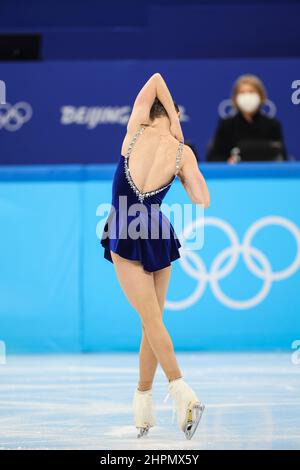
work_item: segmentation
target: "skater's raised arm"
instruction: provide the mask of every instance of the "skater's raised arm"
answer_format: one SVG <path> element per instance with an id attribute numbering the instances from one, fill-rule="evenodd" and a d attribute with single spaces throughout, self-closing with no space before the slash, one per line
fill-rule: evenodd
<path id="1" fill-rule="evenodd" d="M 186 191 L 190 199 L 194 203 L 204 205 L 204 208 L 208 208 L 210 204 L 210 196 L 209 191 L 204 178 L 200 170 L 194 153 L 189 146 L 185 145 L 182 157 L 182 166 L 178 174 L 178 176 Z"/>
<path id="2" fill-rule="evenodd" d="M 183 141 L 183 137 L 178 117 L 171 94 L 161 74 L 155 72 L 145 84 L 138 94 L 135 100 L 131 114 L 131 115 L 127 124 L 127 132 L 135 132 L 137 127 L 141 124 L 149 122 L 151 108 L 156 97 L 159 99 L 167 112 L 171 123 L 171 130 L 173 134 L 178 140 Z"/>

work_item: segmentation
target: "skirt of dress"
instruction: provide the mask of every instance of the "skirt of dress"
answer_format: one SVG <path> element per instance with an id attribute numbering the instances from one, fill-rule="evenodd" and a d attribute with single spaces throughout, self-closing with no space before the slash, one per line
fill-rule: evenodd
<path id="1" fill-rule="evenodd" d="M 171 262 L 179 258 L 181 244 L 172 225 L 166 216 L 160 210 L 149 213 L 140 213 L 139 216 L 133 216 L 123 215 L 119 210 L 114 210 L 110 212 L 104 227 L 101 239 L 101 244 L 104 248 L 104 258 L 113 263 L 111 256 L 110 250 L 118 254 L 122 257 L 131 260 L 140 261 L 145 271 L 152 272 L 170 266 Z"/>

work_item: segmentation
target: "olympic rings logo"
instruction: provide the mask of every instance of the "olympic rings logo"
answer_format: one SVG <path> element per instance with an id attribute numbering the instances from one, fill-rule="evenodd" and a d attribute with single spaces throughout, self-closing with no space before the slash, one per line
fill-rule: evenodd
<path id="1" fill-rule="evenodd" d="M 4 81 L 2 80 L 0 80 L 0 104 L 5 104 L 6 102 L 6 85 Z"/>
<path id="2" fill-rule="evenodd" d="M 14 105 L 9 104 L 11 103 L 1 104 L 0 107 L 0 129 L 4 128 L 5 129 L 12 132 L 18 130 L 22 127 L 24 123 L 28 122 L 31 118 L 33 113 L 32 108 L 29 103 L 23 102 L 19 102 Z"/>
<path id="3" fill-rule="evenodd" d="M 185 230 L 181 237 L 183 240 L 180 250 L 181 254 L 179 261 L 181 267 L 189 276 L 197 281 L 197 285 L 193 293 L 183 300 L 175 301 L 166 300 L 166 308 L 173 310 L 181 310 L 192 306 L 200 299 L 204 292 L 207 283 L 210 283 L 212 291 L 217 300 L 224 305 L 230 308 L 239 310 L 248 309 L 257 305 L 266 298 L 270 290 L 273 281 L 281 281 L 293 275 L 300 268 L 300 230 L 292 221 L 280 216 L 266 216 L 254 222 L 249 228 L 245 234 L 241 244 L 239 241 L 238 235 L 230 224 L 223 220 L 215 217 L 200 218 L 192 222 Z M 290 265 L 284 269 L 277 271 L 273 271 L 271 264 L 263 252 L 252 246 L 252 241 L 257 232 L 270 225 L 277 225 L 282 227 L 289 231 L 294 237 L 296 242 L 296 254 L 294 259 Z M 205 222 L 205 226 L 212 226 L 221 229 L 227 236 L 231 245 L 220 252 L 213 261 L 209 272 L 200 256 L 195 251 L 184 249 L 184 238 L 192 231 L 202 226 Z M 247 268 L 256 276 L 263 281 L 260 291 L 252 298 L 241 300 L 232 299 L 223 292 L 220 286 L 220 280 L 229 275 L 234 269 L 239 259 L 240 255 L 242 255 Z M 254 263 L 253 259 L 257 260 L 261 267 L 259 267 Z M 225 266 L 220 268 L 228 258 L 229 260 Z"/>

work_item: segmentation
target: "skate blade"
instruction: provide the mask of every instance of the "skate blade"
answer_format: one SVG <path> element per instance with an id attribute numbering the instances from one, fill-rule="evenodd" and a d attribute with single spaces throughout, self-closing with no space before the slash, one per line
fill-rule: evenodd
<path id="1" fill-rule="evenodd" d="M 144 437 L 148 435 L 148 432 L 150 428 L 150 426 L 145 427 L 137 428 L 138 430 L 137 438 L 139 438 Z"/>
<path id="2" fill-rule="evenodd" d="M 188 440 L 190 440 L 194 434 L 197 428 L 200 421 L 205 408 L 205 407 L 202 403 L 198 402 L 197 402 L 192 405 L 192 407 L 188 409 L 187 416 L 187 422 L 184 431 L 185 435 Z"/>

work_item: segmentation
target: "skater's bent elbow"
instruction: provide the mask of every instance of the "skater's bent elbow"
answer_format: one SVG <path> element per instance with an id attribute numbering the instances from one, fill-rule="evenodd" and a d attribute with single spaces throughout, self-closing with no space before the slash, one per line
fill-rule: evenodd
<path id="1" fill-rule="evenodd" d="M 200 184 L 204 182 L 202 181 L 201 180 L 199 185 L 199 181 L 197 181 L 197 184 L 192 184 L 188 189 L 189 196 L 193 203 L 198 204 L 202 206 L 206 209 L 210 206 L 210 195 L 207 187 L 206 184 Z"/>
<path id="2" fill-rule="evenodd" d="M 199 205 L 206 209 L 209 208 L 210 204 L 210 198 L 205 197 L 201 197 L 199 198 L 198 198 L 192 201 L 194 202 L 194 203 Z"/>

